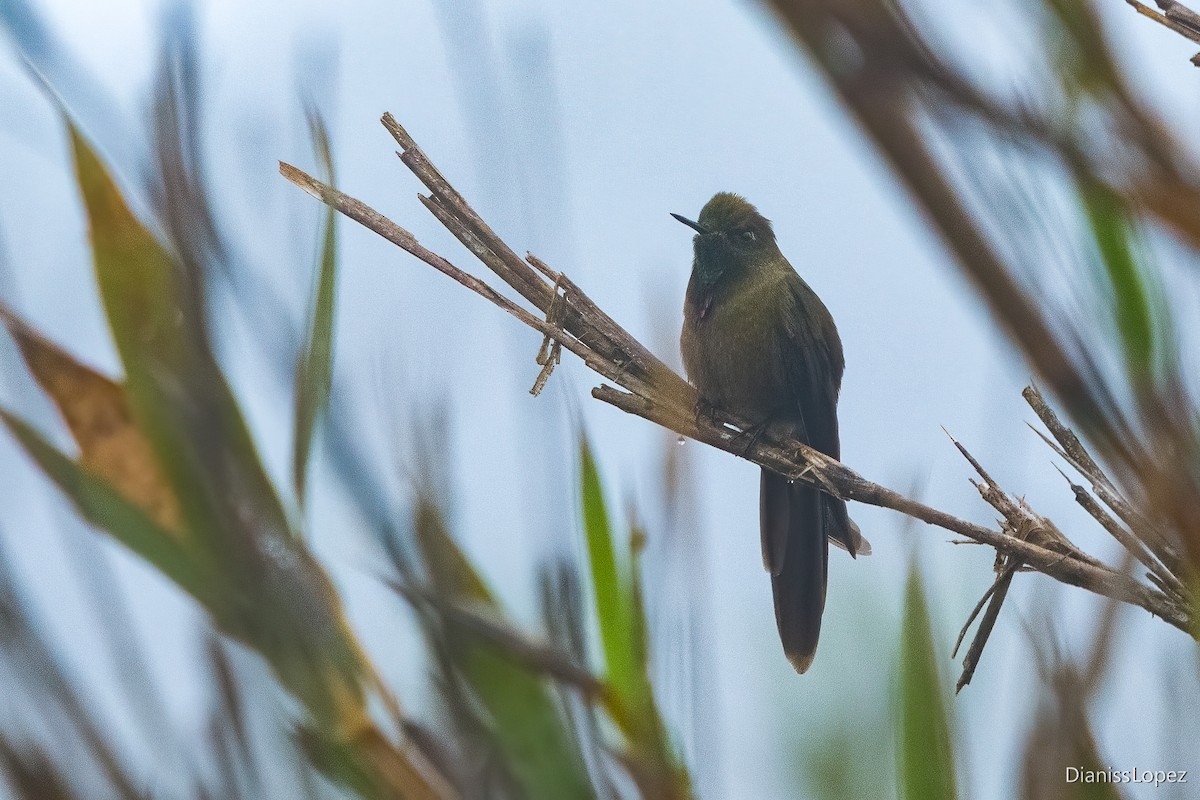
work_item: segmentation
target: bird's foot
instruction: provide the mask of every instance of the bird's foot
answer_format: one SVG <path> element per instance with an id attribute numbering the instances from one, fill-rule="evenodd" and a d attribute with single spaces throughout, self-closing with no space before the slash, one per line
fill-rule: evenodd
<path id="1" fill-rule="evenodd" d="M 696 425 L 700 426 L 703 422 L 707 422 L 712 425 L 717 426 L 720 424 L 717 418 L 717 410 L 715 406 L 705 398 L 701 397 L 697 400 L 694 408 L 695 420 Z"/>
<path id="2" fill-rule="evenodd" d="M 771 418 L 739 432 L 734 439 L 735 442 L 746 440 L 740 454 L 742 458 L 747 458 L 756 445 L 760 442 L 767 430 L 771 422 Z"/>

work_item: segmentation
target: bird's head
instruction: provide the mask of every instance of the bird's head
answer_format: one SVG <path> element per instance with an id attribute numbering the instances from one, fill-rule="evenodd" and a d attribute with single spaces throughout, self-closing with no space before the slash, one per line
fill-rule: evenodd
<path id="1" fill-rule="evenodd" d="M 713 196 L 701 211 L 698 219 L 694 221 L 677 214 L 671 214 L 675 219 L 695 230 L 693 271 L 701 282 L 711 286 L 726 277 L 741 274 L 777 256 L 779 252 L 770 221 L 760 214 L 754 206 L 737 194 L 722 192 Z"/>

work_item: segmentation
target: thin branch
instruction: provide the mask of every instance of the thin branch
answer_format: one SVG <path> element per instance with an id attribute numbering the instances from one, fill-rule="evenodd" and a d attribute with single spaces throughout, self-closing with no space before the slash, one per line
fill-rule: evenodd
<path id="1" fill-rule="evenodd" d="M 421 198 L 426 207 L 489 268 L 543 313 L 547 313 L 554 294 L 551 285 L 538 274 L 550 268 L 535 270 L 530 264 L 520 258 L 483 220 L 445 179 L 402 126 L 388 113 L 380 121 L 402 148 L 400 159 L 433 194 L 430 198 Z M 564 310 L 563 327 L 591 348 L 613 362 L 635 364 L 644 377 L 670 383 L 673 377 L 683 388 L 686 384 L 639 342 L 609 319 L 567 279 L 563 284 L 572 296 Z M 593 312 L 589 317 L 580 314 L 587 309 Z"/>
<path id="2" fill-rule="evenodd" d="M 396 245 L 512 315 L 526 325 L 545 335 L 550 335 L 582 359 L 588 367 L 616 381 L 621 371 L 612 369 L 608 361 L 595 354 L 564 331 L 537 317 L 499 293 L 487 284 L 457 267 L 447 260 L 419 244 L 415 236 L 378 212 L 359 201 L 321 182 L 292 165 L 280 163 L 281 175 L 314 197 Z"/>
<path id="3" fill-rule="evenodd" d="M 997 577 L 992 586 L 980 602 L 980 606 L 991 594 L 991 600 L 981 620 L 976 634 L 963 660 L 963 670 L 956 684 L 956 694 L 969 684 L 976 670 L 984 648 L 990 636 L 1015 574 L 1019 568 L 1019 562 L 1011 562 Z M 965 625 L 962 633 L 966 631 Z"/>
<path id="4" fill-rule="evenodd" d="M 1135 0 L 1126 0 L 1136 11 L 1195 43 L 1200 44 L 1200 27 L 1195 27 L 1200 20 L 1197 15 L 1185 6 L 1172 0 L 1156 0 L 1157 4 L 1166 10 L 1165 15 Z"/>
<path id="5" fill-rule="evenodd" d="M 982 611 L 985 605 L 995 592 L 997 588 L 998 580 L 992 583 L 985 592 L 970 613 L 961 629 L 951 653 L 951 658 L 956 658 L 959 650 L 971 626 Z"/>
<path id="6" fill-rule="evenodd" d="M 1106 486 L 1113 490 L 1112 483 L 1094 460 L 1073 431 L 1061 422 L 1055 411 L 1048 405 L 1037 386 L 1030 385 L 1023 390 L 1022 395 L 1058 442 L 1062 449 L 1062 454 L 1086 477 L 1095 484 Z"/>
<path id="7" fill-rule="evenodd" d="M 1180 599 L 1186 599 L 1187 593 L 1184 585 L 1160 564 L 1137 538 L 1127 530 L 1092 497 L 1084 487 L 1073 482 L 1066 474 L 1059 470 L 1071 489 L 1079 505 L 1086 511 L 1132 555 Z"/>
<path id="8" fill-rule="evenodd" d="M 952 442 L 983 480 L 983 484 L 975 484 L 982 498 L 1001 514 L 1011 534 L 1021 539 L 1031 541 L 1052 551 L 1062 553 L 1099 566 L 1100 562 L 1084 553 L 1072 544 L 1051 521 L 1033 512 L 1025 503 L 1014 499 L 1007 494 L 965 447 L 946 431 Z"/>
<path id="9" fill-rule="evenodd" d="M 1028 403 L 1061 447 L 1060 454 L 1089 481 L 1095 494 L 1126 523 L 1137 538 L 1147 546 L 1171 573 L 1182 576 L 1184 567 L 1182 561 L 1154 524 L 1138 511 L 1118 493 L 1113 483 L 1095 461 L 1072 430 L 1063 424 L 1035 386 L 1029 386 L 1021 393 Z"/>
<path id="10" fill-rule="evenodd" d="M 791 479 L 806 482 L 842 498 L 891 509 L 990 546 L 1006 556 L 1065 583 L 1144 608 L 1182 630 L 1190 631 L 1190 617 L 1181 604 L 1165 593 L 1089 559 L 1078 551 L 1062 553 L 1013 535 L 979 526 L 912 500 L 864 478 L 837 461 L 793 439 L 780 440 L 764 437 L 748 448 L 740 432 L 749 428 L 747 422 L 717 410 L 713 415 L 695 414 L 698 398 L 695 390 L 603 311 L 567 277 L 536 260 L 522 261 L 457 193 L 396 121 L 387 114 L 382 121 L 403 148 L 402 161 L 432 191 L 424 205 L 495 274 L 545 315 L 555 300 L 550 276 L 563 289 L 552 323 L 539 317 L 420 245 L 413 235 L 359 201 L 325 185 L 293 167 L 281 163 L 281 173 L 301 188 L 497 305 L 534 330 L 559 342 L 597 373 L 626 391 L 602 384 L 591 392 L 597 399 L 686 436 L 747 459 Z"/>
<path id="11" fill-rule="evenodd" d="M 592 390 L 593 397 L 689 437 L 747 459 L 792 479 L 834 489 L 833 493 L 842 498 L 890 509 L 990 546 L 1003 553 L 1026 562 L 1029 566 L 1062 582 L 1142 607 L 1189 634 L 1187 612 L 1171 598 L 1107 567 L 1092 565 L 1073 557 L 1055 552 L 1008 534 L 985 528 L 908 498 L 890 489 L 866 480 L 844 465 L 798 442 L 789 441 L 784 448 L 762 440 L 746 453 L 737 432 L 725 427 L 718 428 L 690 414 L 681 419 L 648 399 L 603 385 Z"/>
<path id="12" fill-rule="evenodd" d="M 985 482 L 975 484 L 982 498 L 1001 514 L 1009 532 L 1023 540 L 1030 541 L 1097 566 L 1102 566 L 1098 561 L 1083 553 L 1070 542 L 1052 522 L 1034 512 L 1027 504 L 1008 495 L 966 448 L 943 428 L 955 446 Z M 1023 569 L 1022 561 L 1002 556 L 997 559 L 995 580 L 974 608 L 963 627 L 951 657 L 956 654 L 971 624 L 986 604 L 987 609 L 981 620 L 975 636 L 963 660 L 963 667 L 955 692 L 960 692 L 972 679 L 1005 600 L 1015 574 Z"/>

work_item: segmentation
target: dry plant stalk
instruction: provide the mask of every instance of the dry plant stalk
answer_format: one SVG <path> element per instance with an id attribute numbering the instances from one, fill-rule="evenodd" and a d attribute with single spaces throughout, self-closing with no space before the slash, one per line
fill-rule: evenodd
<path id="1" fill-rule="evenodd" d="M 1200 171 L 1184 138 L 1176 135 L 1135 90 L 1108 39 L 1098 11 L 1102 1 L 1039 0 L 1028 5 L 1037 56 L 1054 66 L 1012 92 L 982 86 L 926 34 L 930 20 L 914 21 L 903 3 L 875 0 L 849 4 L 828 0 L 769 0 L 781 22 L 809 54 L 847 110 L 868 137 L 985 302 L 1000 327 L 1108 465 L 1132 506 L 1155 520 L 1158 528 L 1145 543 L 1186 584 L 1188 572 L 1200 569 L 1200 481 L 1194 477 L 1194 401 L 1179 377 L 1151 378 L 1153 357 L 1159 357 L 1165 371 L 1184 372 L 1177 353 L 1154 343 L 1141 350 L 1136 335 L 1114 344 L 1090 319 L 1073 319 L 1028 288 L 1038 261 L 1021 255 L 1020 235 L 1003 213 L 980 210 L 1020 186 L 1004 177 L 995 181 L 1005 189 L 967 184 L 958 159 L 987 150 L 1023 169 L 1045 168 L 1087 213 L 1104 215 L 1105 232 L 1087 231 L 1088 239 L 1115 234 L 1121 224 L 1161 224 L 1195 252 L 1200 248 Z M 1138 298 L 1146 290 L 1145 277 L 1125 277 L 1108 312 L 1153 315 L 1156 310 Z M 1118 346 L 1129 372 L 1117 379 L 1099 368 Z M 1182 26 L 1194 16 L 1178 3 L 1159 0 L 1169 19 Z M 1155 336 L 1155 322 L 1148 320 L 1145 343 Z M 1088 102 L 1065 101 L 1079 91 Z"/>
<path id="2" fill-rule="evenodd" d="M 1163 13 L 1154 10 L 1136 0 L 1126 0 L 1137 12 L 1155 21 L 1185 38 L 1200 45 L 1200 15 L 1183 4 L 1174 0 L 1154 0 Z M 1193 65 L 1200 66 L 1200 52 L 1191 58 Z"/>
<path id="3" fill-rule="evenodd" d="M 698 397 L 694 389 L 602 310 L 572 281 L 531 255 L 522 258 L 494 232 L 433 165 L 412 138 L 389 113 L 381 121 L 400 145 L 399 158 L 430 191 L 419 199 L 472 254 L 542 314 L 537 315 L 420 244 L 415 236 L 362 202 L 283 162 L 279 172 L 298 187 L 508 312 L 544 337 L 538 362 L 543 367 L 535 388 L 543 386 L 558 347 L 567 349 L 614 386 L 603 383 L 591 391 L 595 398 L 682 435 L 741 457 L 792 479 L 807 482 L 843 499 L 888 508 L 994 548 L 1001 560 L 996 592 L 989 592 L 994 606 L 985 619 L 989 629 L 1017 566 L 1041 572 L 1063 583 L 1142 608 L 1189 634 L 1193 633 L 1191 614 L 1175 582 L 1154 571 L 1162 583 L 1146 584 L 1083 553 L 1049 522 L 1003 493 L 972 458 L 985 483 L 978 485 L 982 495 L 1005 517 L 998 531 L 954 517 L 866 479 L 846 466 L 795 440 L 763 437 L 747 446 L 743 432 L 749 424 L 718 409 L 712 415 L 696 413 Z"/>

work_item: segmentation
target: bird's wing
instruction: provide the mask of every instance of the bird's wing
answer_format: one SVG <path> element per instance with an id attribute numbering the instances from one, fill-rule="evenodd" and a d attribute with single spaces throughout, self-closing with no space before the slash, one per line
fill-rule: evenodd
<path id="1" fill-rule="evenodd" d="M 842 346 L 832 316 L 817 295 L 799 276 L 792 272 L 786 279 L 785 311 L 782 315 L 784 345 L 780 360 L 799 415 L 803 421 L 802 440 L 818 450 L 834 458 L 841 458 L 836 409 L 844 365 Z"/>
<path id="2" fill-rule="evenodd" d="M 840 440 L 837 416 L 837 404 L 844 367 L 844 357 L 840 338 L 830 312 L 812 289 L 794 272 L 786 278 L 787 294 L 785 300 L 791 306 L 783 316 L 785 346 L 781 361 L 801 420 L 800 438 L 819 451 L 840 460 Z M 828 537 L 855 556 L 865 542 L 849 518 L 844 501 L 829 495 L 822 495 L 822 502 L 825 508 L 825 526 Z"/>

